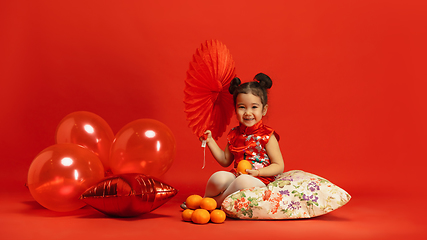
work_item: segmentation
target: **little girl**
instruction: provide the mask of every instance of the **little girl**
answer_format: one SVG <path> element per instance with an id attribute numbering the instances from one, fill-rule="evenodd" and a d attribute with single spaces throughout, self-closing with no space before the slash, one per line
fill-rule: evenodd
<path id="1" fill-rule="evenodd" d="M 220 148 L 212 137 L 210 129 L 205 132 L 207 136 L 206 142 L 213 156 L 220 165 L 224 167 L 228 167 L 234 162 L 234 168 L 230 171 L 219 171 L 214 173 L 207 182 L 205 193 L 205 197 L 211 197 L 215 199 L 220 207 L 225 198 L 229 195 L 239 190 L 252 187 L 262 187 L 275 180 L 275 175 L 282 173 L 284 169 L 284 163 L 278 142 L 279 136 L 275 133 L 273 129 L 263 124 L 262 118 L 267 112 L 268 107 L 267 100 L 267 89 L 271 88 L 272 82 L 268 76 L 262 73 L 255 75 L 254 81 L 241 84 L 240 79 L 236 78 L 232 80 L 228 91 L 233 94 L 233 98 L 237 120 L 239 121 L 239 126 L 233 128 L 229 133 L 227 137 L 228 141 L 225 151 Z M 239 162 L 244 159 L 250 161 L 253 166 L 253 170 L 246 170 L 247 174 L 241 174 L 237 173 L 236 168 Z"/>

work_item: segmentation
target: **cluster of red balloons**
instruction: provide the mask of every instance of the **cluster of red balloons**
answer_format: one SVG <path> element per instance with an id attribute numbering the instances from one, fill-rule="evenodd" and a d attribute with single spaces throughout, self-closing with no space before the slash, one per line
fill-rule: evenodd
<path id="1" fill-rule="evenodd" d="M 28 174 L 27 184 L 31 194 L 37 202 L 48 209 L 61 212 L 77 210 L 85 205 L 79 198 L 86 190 L 104 179 L 105 176 L 114 174 L 139 173 L 159 177 L 169 170 L 173 161 L 176 150 L 175 139 L 171 131 L 165 124 L 153 119 L 142 119 L 136 120 L 126 125 L 115 135 L 106 121 L 94 113 L 83 111 L 70 113 L 60 121 L 55 134 L 56 144 L 49 147 L 40 152 L 31 163 Z"/>

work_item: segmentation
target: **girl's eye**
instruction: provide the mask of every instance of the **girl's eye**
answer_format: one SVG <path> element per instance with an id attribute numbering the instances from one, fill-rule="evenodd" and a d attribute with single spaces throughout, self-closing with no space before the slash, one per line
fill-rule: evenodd
<path id="1" fill-rule="evenodd" d="M 258 106 L 254 106 L 251 108 L 255 109 L 259 107 Z"/>
<path id="2" fill-rule="evenodd" d="M 238 108 L 242 109 L 246 108 L 244 106 L 239 106 Z"/>

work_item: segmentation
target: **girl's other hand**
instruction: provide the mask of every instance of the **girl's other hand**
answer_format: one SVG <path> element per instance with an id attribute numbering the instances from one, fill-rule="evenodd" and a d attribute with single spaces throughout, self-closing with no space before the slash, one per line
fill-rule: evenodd
<path id="1" fill-rule="evenodd" d="M 252 169 L 252 170 L 247 169 L 246 171 L 248 175 L 254 176 L 255 177 L 259 176 L 259 170 Z"/>

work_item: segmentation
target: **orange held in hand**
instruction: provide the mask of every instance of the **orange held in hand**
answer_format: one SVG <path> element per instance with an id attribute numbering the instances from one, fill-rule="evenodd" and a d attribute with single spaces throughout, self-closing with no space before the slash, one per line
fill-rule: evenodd
<path id="1" fill-rule="evenodd" d="M 210 212 L 205 209 L 196 209 L 193 213 L 191 218 L 194 223 L 201 224 L 205 224 L 209 222 L 210 218 Z"/>
<path id="2" fill-rule="evenodd" d="M 249 174 L 245 171 L 248 169 L 251 170 L 252 168 L 251 162 L 246 160 L 241 160 L 238 164 L 237 168 L 237 172 L 241 173 L 242 174 Z"/>
<path id="3" fill-rule="evenodd" d="M 217 209 L 215 210 L 213 210 L 210 215 L 211 221 L 214 223 L 223 223 L 225 221 L 226 217 L 226 215 L 224 211 Z"/>
<path id="4" fill-rule="evenodd" d="M 182 213 L 182 220 L 185 221 L 192 221 L 192 215 L 194 211 L 195 210 L 189 209 L 185 209 Z"/>
<path id="5" fill-rule="evenodd" d="M 206 210 L 211 211 L 215 209 L 216 209 L 217 205 L 217 203 L 215 199 L 207 197 L 206 197 L 204 198 L 203 198 L 200 204 L 200 206 L 201 208 Z"/>
<path id="6" fill-rule="evenodd" d="M 200 204 L 203 198 L 199 195 L 190 195 L 186 200 L 186 204 L 187 208 L 192 209 L 196 209 L 200 207 Z"/>

